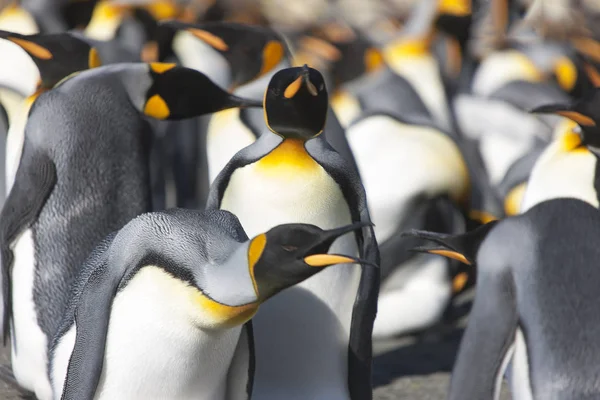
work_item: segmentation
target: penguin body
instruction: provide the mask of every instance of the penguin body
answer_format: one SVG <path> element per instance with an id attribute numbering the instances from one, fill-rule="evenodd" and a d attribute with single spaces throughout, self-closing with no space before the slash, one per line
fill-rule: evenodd
<path id="1" fill-rule="evenodd" d="M 599 178 L 598 165 L 599 132 L 596 125 L 600 120 L 600 115 L 597 110 L 600 99 L 600 89 L 596 88 L 583 98 L 568 104 L 550 104 L 536 108 L 532 112 L 556 114 L 567 118 L 557 128 L 556 138 L 552 141 L 536 161 L 531 173 L 521 207 L 522 212 L 545 200 L 560 197 L 571 197 L 580 199 L 598 208 L 600 199 L 597 182 Z"/>
<path id="2" fill-rule="evenodd" d="M 359 228 L 354 226 L 335 231 L 323 231 L 313 226 L 296 224 L 278 227 L 249 240 L 235 216 L 225 211 L 216 210 L 204 212 L 176 209 L 168 211 L 142 215 L 105 240 L 88 259 L 74 287 L 74 295 L 51 348 L 51 371 L 55 397 L 65 399 L 158 398 L 181 399 L 247 399 L 252 394 L 253 364 L 252 328 L 250 323 L 242 327 L 256 312 L 260 304 L 279 291 L 322 270 L 308 263 L 317 258 L 323 267 L 332 261 L 357 262 L 352 258 L 323 254 L 337 235 Z M 297 247 L 295 253 L 280 250 L 283 245 Z M 242 329 L 249 333 L 240 337 Z"/>
<path id="3" fill-rule="evenodd" d="M 318 135 L 324 128 L 328 105 L 323 78 L 318 72 L 306 67 L 281 70 L 274 75 L 265 94 L 265 122 L 272 131 L 264 133 L 254 143 L 237 153 L 215 180 L 211 189 L 207 209 L 225 209 L 236 214 L 249 235 L 274 225 L 292 221 L 316 224 L 324 228 L 335 227 L 358 221 L 369 222 L 369 216 L 364 191 L 357 173 Z M 264 399 L 291 398 L 366 399 L 372 396 L 370 382 L 371 338 L 372 322 L 375 316 L 376 295 L 378 287 L 378 271 L 367 266 L 360 270 L 333 268 L 287 291 L 260 311 L 255 318 L 257 370 L 254 389 L 257 396 Z M 332 244 L 332 251 L 359 255 L 378 264 L 378 252 L 372 230 L 369 226 L 355 236 L 346 236 Z M 277 326 L 277 335 L 273 334 L 272 326 Z"/>
<path id="4" fill-rule="evenodd" d="M 169 64 L 119 64 L 83 72 L 63 82 L 50 91 L 42 94 L 31 109 L 25 130 L 23 152 L 14 184 L 0 216 L 0 227 L 3 279 L 9 290 L 4 291 L 4 327 L 5 339 L 10 326 L 13 351 L 12 365 L 17 382 L 43 399 L 50 398 L 46 370 L 46 346 L 56 329 L 67 300 L 69 286 L 83 260 L 102 236 L 119 228 L 135 216 L 150 210 L 148 158 L 151 131 L 142 114 L 162 119 L 187 117 L 245 103 L 240 99 L 226 94 L 201 74 Z M 173 90 L 189 94 L 174 104 Z M 212 104 L 202 103 L 197 96 L 212 95 Z M 196 101 L 193 109 L 187 101 Z"/>
<path id="5" fill-rule="evenodd" d="M 597 302 L 595 279 L 598 273 L 592 261 L 599 257 L 597 242 L 600 237 L 600 216 L 596 208 L 580 200 L 563 198 L 541 202 L 519 216 L 512 217 L 461 236 L 449 236 L 426 232 L 412 232 L 411 236 L 433 241 L 417 250 L 460 259 L 477 267 L 478 279 L 474 303 L 453 370 L 448 398 L 452 400 L 468 398 L 499 398 L 500 384 L 506 365 L 511 362 L 511 391 L 515 399 L 569 398 L 590 399 L 598 397 L 596 353 L 600 351 L 597 347 L 595 337 L 585 334 L 599 329 L 596 316 Z"/>

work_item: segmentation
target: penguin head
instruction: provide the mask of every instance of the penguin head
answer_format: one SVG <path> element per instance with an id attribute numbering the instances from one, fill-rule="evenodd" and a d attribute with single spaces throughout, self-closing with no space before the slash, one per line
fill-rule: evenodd
<path id="1" fill-rule="evenodd" d="M 30 57 L 36 65 L 39 71 L 41 79 L 38 89 L 50 89 L 67 76 L 80 71 L 101 66 L 101 60 L 97 50 L 84 41 L 68 33 L 23 35 L 5 31 L 0 31 L 0 38 L 13 42 L 22 48 Z"/>
<path id="2" fill-rule="evenodd" d="M 225 91 L 209 79 L 206 75 L 194 70 L 167 63 L 149 63 L 148 66 L 151 83 L 145 94 L 142 110 L 145 115 L 158 119 L 183 119 L 219 111 L 230 108 L 239 107 L 261 107 L 261 102 L 240 98 Z"/>
<path id="3" fill-rule="evenodd" d="M 327 254 L 332 243 L 338 238 L 351 232 L 359 230 L 364 227 L 366 223 L 358 223 L 330 230 L 323 230 L 316 226 L 307 224 L 286 224 L 277 226 L 266 232 L 251 239 L 248 249 L 248 259 L 251 276 L 253 280 L 258 301 L 263 302 L 279 292 L 304 280 L 321 271 L 326 267 L 338 264 L 347 264 L 366 263 L 360 259 L 345 255 Z"/>
<path id="4" fill-rule="evenodd" d="M 301 67 L 296 67 L 279 70 L 272 78 L 265 92 L 263 103 L 266 124 L 271 131 L 287 139 L 296 139 L 307 140 L 317 136 L 324 130 L 328 108 L 328 95 L 324 79 L 320 72 L 305 65 Z"/>
<path id="5" fill-rule="evenodd" d="M 577 101 L 571 104 L 552 104 L 539 107 L 531 111 L 535 113 L 553 113 L 565 117 L 577 124 L 576 128 L 562 136 L 566 151 L 571 151 L 586 147 L 595 154 L 600 155 L 600 88 L 594 88 L 589 94 Z"/>
<path id="6" fill-rule="evenodd" d="M 284 41 L 276 32 L 268 28 L 251 26 L 236 23 L 214 22 L 209 22 L 201 24 L 193 24 L 176 21 L 167 21 L 163 24 L 177 31 L 186 31 L 212 48 L 224 57 L 231 69 L 231 88 L 239 87 L 268 73 L 288 57 L 289 53 Z"/>

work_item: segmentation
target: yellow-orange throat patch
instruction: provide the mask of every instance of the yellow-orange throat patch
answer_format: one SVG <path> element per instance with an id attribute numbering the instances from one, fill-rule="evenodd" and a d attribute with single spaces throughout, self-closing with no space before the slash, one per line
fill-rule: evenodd
<path id="1" fill-rule="evenodd" d="M 274 171 L 278 171 L 283 168 L 287 169 L 291 168 L 296 171 L 311 172 L 319 168 L 319 164 L 309 155 L 304 146 L 305 141 L 298 139 L 285 139 L 276 148 L 257 162 L 257 166 L 262 170 Z"/>
<path id="2" fill-rule="evenodd" d="M 230 306 L 219 303 L 211 299 L 202 293 L 197 291 L 194 296 L 197 303 L 214 320 L 215 325 L 226 327 L 231 327 L 240 325 L 251 319 L 258 310 L 258 303 L 252 303 L 240 306 Z"/>

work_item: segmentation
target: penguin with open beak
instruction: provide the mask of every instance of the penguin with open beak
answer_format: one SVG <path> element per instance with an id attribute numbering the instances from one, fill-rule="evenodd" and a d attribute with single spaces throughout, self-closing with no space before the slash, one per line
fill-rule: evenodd
<path id="1" fill-rule="evenodd" d="M 430 242 L 416 248 L 417 251 L 435 254 L 460 260 L 470 268 L 477 267 L 478 277 L 474 302 L 453 369 L 448 399 L 498 399 L 503 375 L 510 363 L 509 380 L 513 399 L 545 399 L 552 398 L 593 399 L 600 395 L 597 384 L 599 369 L 596 361 L 600 353 L 595 336 L 588 333 L 599 331 L 597 284 L 600 272 L 594 265 L 600 256 L 598 244 L 600 237 L 600 214 L 597 208 L 583 201 L 571 197 L 542 201 L 520 215 L 487 225 L 463 235 L 442 235 L 434 232 L 412 231 L 409 235 Z"/>
<path id="2" fill-rule="evenodd" d="M 216 178 L 211 188 L 207 209 L 223 209 L 235 213 L 248 235 L 255 235 L 281 223 L 298 222 L 314 224 L 326 230 L 358 222 L 369 223 L 370 219 L 364 190 L 358 174 L 341 155 L 334 151 L 321 134 L 324 130 L 328 113 L 328 96 L 323 77 L 318 71 L 306 66 L 279 70 L 272 78 L 264 95 L 264 119 L 269 129 L 253 143 L 236 154 Z M 376 311 L 379 271 L 371 265 L 363 265 L 361 269 L 335 267 L 287 291 L 260 310 L 255 318 L 257 369 L 254 389 L 257 397 L 268 399 L 293 398 L 371 399 L 371 333 Z M 373 264 L 379 264 L 379 254 L 372 227 L 367 226 L 351 235 L 346 235 L 333 244 L 332 251 L 344 254 L 356 254 Z"/>
<path id="3" fill-rule="evenodd" d="M 245 325 L 269 299 L 285 289 L 303 281 L 335 264 L 363 262 L 353 257 L 326 253 L 339 236 L 363 228 L 362 223 L 324 231 L 312 224 L 282 224 L 249 239 L 235 216 L 227 211 L 216 210 L 200 212 L 175 208 L 168 211 L 142 215 L 108 237 L 89 257 L 75 283 L 72 297 L 60 328 L 53 340 L 50 352 L 50 368 L 55 398 L 78 400 L 127 398 L 200 399 L 246 399 L 252 396 L 254 361 L 254 352 L 251 322 Z"/>
<path id="4" fill-rule="evenodd" d="M 79 267 L 96 244 L 109 233 L 118 229 L 137 215 L 151 210 L 148 154 L 152 132 L 146 118 L 167 119 L 183 119 L 232 107 L 261 105 L 226 93 L 201 73 L 172 64 L 156 63 L 133 63 L 105 66 L 82 72 L 63 81 L 37 98 L 27 120 L 23 150 L 14 183 L 0 215 L 0 247 L 2 266 L 4 325 L 4 338 L 12 338 L 12 365 L 16 380 L 40 399 L 51 399 L 47 371 L 46 347 L 56 330 L 68 299 L 68 289 Z"/>

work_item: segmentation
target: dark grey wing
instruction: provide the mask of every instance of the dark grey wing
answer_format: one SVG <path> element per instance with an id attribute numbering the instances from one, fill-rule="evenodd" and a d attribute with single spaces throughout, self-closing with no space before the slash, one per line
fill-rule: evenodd
<path id="1" fill-rule="evenodd" d="M 485 243 L 479 253 L 478 258 L 478 279 L 474 304 L 470 314 L 467 328 L 463 337 L 457 359 L 453 370 L 448 400 L 464 399 L 481 400 L 496 399 L 498 375 L 502 373 L 501 369 L 508 350 L 513 343 L 518 320 L 514 282 L 512 274 L 508 265 L 502 263 L 500 259 L 509 257 L 497 257 L 507 253 L 505 249 L 491 249 L 490 243 Z M 490 236 L 491 241 L 499 236 Z"/>
<path id="2" fill-rule="evenodd" d="M 379 291 L 380 273 L 380 254 L 372 226 L 367 226 L 356 233 L 357 242 L 359 246 L 360 257 L 374 265 L 361 265 L 362 271 L 358 290 L 353 309 L 349 345 L 348 383 L 352 400 L 367 400 L 372 398 L 372 331 L 377 309 L 377 300 Z M 368 211 L 365 191 L 358 174 L 338 153 L 333 150 L 325 140 L 318 138 L 306 142 L 306 148 L 309 153 L 327 172 L 339 185 L 349 206 L 353 222 L 372 222 Z"/>
<path id="3" fill-rule="evenodd" d="M 34 150 L 26 140 L 24 144 L 23 153 L 13 186 L 0 214 L 0 251 L 2 274 L 3 313 L 3 328 L 4 342 L 5 344 L 9 333 L 9 323 L 12 317 L 11 290 L 11 279 L 13 260 L 13 253 L 10 247 L 18 235 L 28 228 L 35 222 L 54 186 L 57 178 L 55 165 L 48 155 L 40 151 Z"/>
<path id="4" fill-rule="evenodd" d="M 221 171 L 215 179 L 210 188 L 205 210 L 210 210 L 219 209 L 221 201 L 230 179 L 235 170 L 257 161 L 263 157 L 279 145 L 283 139 L 275 134 L 269 132 L 260 136 L 255 142 L 239 151 L 226 165 Z"/>
<path id="5" fill-rule="evenodd" d="M 331 106 L 329 106 L 324 133 L 323 132 L 325 138 L 332 148 L 338 152 L 355 171 L 358 171 L 355 159 L 347 139 L 345 131 L 341 125 Z"/>
<path id="6" fill-rule="evenodd" d="M 253 384 L 255 368 L 255 363 L 254 342 L 252 321 L 250 320 L 242 327 L 242 331 L 227 375 L 227 387 L 226 400 L 249 400 L 252 396 Z"/>
<path id="7" fill-rule="evenodd" d="M 117 233 L 113 233 L 106 238 L 92 253 L 83 266 L 82 271 L 74 288 L 69 306 L 65 315 L 65 319 L 53 341 L 51 349 L 52 354 L 60 337 L 65 334 L 71 324 L 76 322 L 76 338 L 73 350 L 69 362 L 61 400 L 93 400 L 102 373 L 108 327 L 112 303 L 122 281 L 137 265 L 108 265 L 109 250 Z"/>

